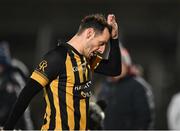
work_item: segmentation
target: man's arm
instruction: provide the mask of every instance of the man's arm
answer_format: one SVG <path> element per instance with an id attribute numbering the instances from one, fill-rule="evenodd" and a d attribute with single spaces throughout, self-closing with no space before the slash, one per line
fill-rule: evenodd
<path id="1" fill-rule="evenodd" d="M 110 49 L 109 56 L 108 60 L 101 60 L 98 66 L 94 71 L 97 73 L 99 73 L 112 76 L 120 75 L 121 71 L 121 58 L 119 45 L 118 41 L 119 43 L 118 39 L 111 39 L 110 42 L 110 47 L 111 45 Z"/>
<path id="2" fill-rule="evenodd" d="M 103 60 L 99 63 L 98 67 L 94 70 L 95 72 L 107 75 L 114 76 L 120 75 L 121 71 L 121 55 L 119 46 L 118 35 L 118 27 L 117 23 L 115 19 L 115 16 L 113 14 L 109 14 L 107 20 L 108 24 L 112 26 L 112 29 L 110 43 L 110 49 L 109 56 L 108 60 Z"/>
<path id="3" fill-rule="evenodd" d="M 6 123 L 4 126 L 4 129 L 13 129 L 16 123 L 19 118 L 23 113 L 29 104 L 32 98 L 49 83 L 56 78 L 58 74 L 64 70 L 63 66 L 59 66 L 62 65 L 64 65 L 64 63 L 66 56 L 66 49 L 63 47 L 56 47 L 56 48 L 47 53 L 42 59 L 40 63 L 38 64 L 36 68 L 32 74 L 30 79 L 25 87 L 20 94 L 18 99 L 11 113 L 11 114 Z"/>
<path id="4" fill-rule="evenodd" d="M 5 130 L 10 130 L 14 129 L 14 127 L 19 118 L 20 118 L 29 104 L 32 98 L 39 92 L 43 89 L 42 85 L 39 84 L 39 83 L 32 79 L 30 79 L 27 84 L 23 89 L 20 94 L 13 108 L 13 109 L 10 114 L 8 119 L 5 124 L 4 127 Z"/>

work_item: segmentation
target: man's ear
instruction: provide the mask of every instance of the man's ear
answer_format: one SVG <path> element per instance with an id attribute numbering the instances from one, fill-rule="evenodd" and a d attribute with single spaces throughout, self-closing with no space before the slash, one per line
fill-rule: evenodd
<path id="1" fill-rule="evenodd" d="M 86 38 L 89 39 L 95 36 L 95 32 L 93 28 L 88 28 L 86 31 Z"/>

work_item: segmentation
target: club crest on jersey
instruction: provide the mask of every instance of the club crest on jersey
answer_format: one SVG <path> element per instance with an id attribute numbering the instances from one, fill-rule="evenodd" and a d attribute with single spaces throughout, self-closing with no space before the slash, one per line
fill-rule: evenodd
<path id="1" fill-rule="evenodd" d="M 39 65 L 39 70 L 40 70 L 44 72 L 44 71 L 47 66 L 47 61 L 43 60 Z"/>

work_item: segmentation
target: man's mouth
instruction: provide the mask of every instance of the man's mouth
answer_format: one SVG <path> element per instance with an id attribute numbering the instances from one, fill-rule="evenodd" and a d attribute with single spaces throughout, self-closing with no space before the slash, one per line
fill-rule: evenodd
<path id="1" fill-rule="evenodd" d="M 96 52 L 92 52 L 91 54 L 90 52 L 90 57 L 97 56 L 98 53 Z"/>

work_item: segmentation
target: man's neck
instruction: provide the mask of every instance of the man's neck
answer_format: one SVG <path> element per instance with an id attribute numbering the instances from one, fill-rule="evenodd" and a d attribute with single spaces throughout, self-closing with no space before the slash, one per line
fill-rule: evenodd
<path id="1" fill-rule="evenodd" d="M 83 55 L 83 43 L 81 38 L 80 40 L 80 37 L 76 35 L 70 39 L 67 43 L 69 44 L 74 48 L 81 54 Z"/>

